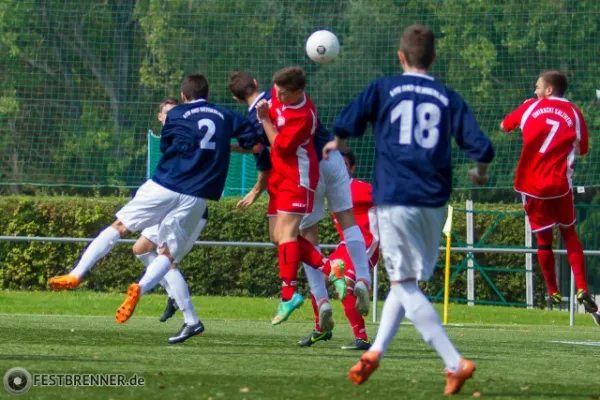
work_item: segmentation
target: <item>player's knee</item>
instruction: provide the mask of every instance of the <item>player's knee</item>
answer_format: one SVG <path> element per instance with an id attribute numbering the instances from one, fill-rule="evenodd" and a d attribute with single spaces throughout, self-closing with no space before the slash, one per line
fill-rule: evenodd
<path id="1" fill-rule="evenodd" d="M 145 254 L 154 250 L 154 245 L 150 242 L 141 238 L 133 245 L 132 249 L 133 253 L 133 254 L 137 256 L 140 255 Z"/>
<path id="2" fill-rule="evenodd" d="M 117 230 L 120 234 L 122 236 L 128 233 L 129 232 L 127 228 L 125 226 L 120 220 L 116 220 L 111 226 Z"/>
<path id="3" fill-rule="evenodd" d="M 158 249 L 158 253 L 159 255 L 163 255 L 169 258 L 171 261 L 171 263 L 174 259 L 170 252 L 168 247 L 166 245 L 162 247 L 161 247 Z"/>

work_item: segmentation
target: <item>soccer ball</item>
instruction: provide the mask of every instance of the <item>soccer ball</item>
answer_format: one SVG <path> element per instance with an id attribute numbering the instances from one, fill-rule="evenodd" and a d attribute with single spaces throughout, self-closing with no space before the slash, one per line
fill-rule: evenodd
<path id="1" fill-rule="evenodd" d="M 339 41 L 335 34 L 327 30 L 318 30 L 311 34 L 306 43 L 306 52 L 309 58 L 313 61 L 321 64 L 330 62 L 335 58 L 336 58 L 339 52 Z"/>

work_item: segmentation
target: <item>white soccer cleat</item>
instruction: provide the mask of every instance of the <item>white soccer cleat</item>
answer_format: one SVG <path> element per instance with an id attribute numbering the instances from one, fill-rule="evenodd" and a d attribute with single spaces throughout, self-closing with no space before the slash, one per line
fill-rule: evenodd
<path id="1" fill-rule="evenodd" d="M 356 298 L 356 307 L 359 312 L 362 316 L 366 316 L 369 314 L 370 302 L 370 295 L 368 287 L 364 280 L 360 279 L 355 285 L 354 290 L 354 294 Z"/>

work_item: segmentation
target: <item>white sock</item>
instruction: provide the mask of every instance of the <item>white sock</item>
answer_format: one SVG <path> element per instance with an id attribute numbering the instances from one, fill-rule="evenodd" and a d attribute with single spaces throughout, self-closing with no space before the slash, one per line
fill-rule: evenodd
<path id="1" fill-rule="evenodd" d="M 171 265 L 171 260 L 167 256 L 163 255 L 159 255 L 147 268 L 139 283 L 142 295 L 146 293 L 155 287 L 168 272 Z"/>
<path id="2" fill-rule="evenodd" d="M 110 225 L 102 231 L 90 244 L 86 249 L 83 254 L 77 265 L 69 274 L 82 278 L 94 265 L 98 260 L 107 255 L 120 237 L 119 231 Z"/>
<path id="3" fill-rule="evenodd" d="M 158 257 L 158 253 L 155 251 L 151 251 L 140 255 L 136 255 L 136 258 L 146 267 L 147 267 Z M 159 283 L 163 286 L 169 297 L 172 298 L 171 291 L 169 286 L 163 277 Z"/>
<path id="4" fill-rule="evenodd" d="M 199 321 L 192 302 L 187 284 L 183 276 L 178 268 L 169 270 L 169 271 L 163 278 L 167 282 L 171 289 L 172 295 L 179 308 L 182 312 L 184 317 L 184 322 L 188 325 L 195 325 Z"/>
<path id="5" fill-rule="evenodd" d="M 315 269 L 304 263 L 304 269 L 309 285 L 312 294 L 315 298 L 318 305 L 322 299 L 329 299 L 327 287 L 326 282 L 326 278 L 322 271 Z"/>
<path id="6" fill-rule="evenodd" d="M 447 369 L 452 372 L 457 371 L 461 357 L 450 340 L 441 324 L 438 315 L 429 301 L 418 286 L 416 281 L 408 281 L 393 286 L 391 290 L 395 292 L 406 311 L 406 316 L 414 325 L 417 330 L 422 336 L 425 342 L 429 344 L 440 356 L 443 360 Z"/>
<path id="7" fill-rule="evenodd" d="M 375 340 L 370 350 L 372 350 L 380 352 L 382 357 L 384 356 L 393 338 L 396 334 L 405 315 L 405 310 L 394 291 L 390 290 L 383 307 L 380 323 Z"/>
<path id="8" fill-rule="evenodd" d="M 355 225 L 348 228 L 343 231 L 345 241 L 348 253 L 355 267 L 356 281 L 362 279 L 369 283 L 369 287 L 371 280 L 368 264 L 368 259 L 366 251 L 366 245 L 359 227 Z"/>

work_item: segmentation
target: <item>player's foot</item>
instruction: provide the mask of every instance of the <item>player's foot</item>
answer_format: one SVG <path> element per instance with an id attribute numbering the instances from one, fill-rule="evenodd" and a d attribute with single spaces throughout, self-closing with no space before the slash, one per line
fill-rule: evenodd
<path id="1" fill-rule="evenodd" d="M 345 299 L 347 287 L 344 275 L 345 264 L 343 260 L 340 259 L 330 260 L 331 266 L 331 272 L 329 276 L 329 280 L 334 284 L 335 290 L 338 294 L 340 301 L 342 301 Z"/>
<path id="2" fill-rule="evenodd" d="M 137 304 L 140 300 L 141 292 L 140 286 L 136 283 L 129 285 L 126 299 L 125 300 L 118 309 L 115 316 L 116 322 L 120 324 L 124 323 L 132 316 Z"/>
<path id="3" fill-rule="evenodd" d="M 370 294 L 369 295 L 368 283 L 363 279 L 359 279 L 356 283 L 354 289 L 354 294 L 356 298 L 356 307 L 359 312 L 362 316 L 367 316 L 369 312 Z"/>
<path id="4" fill-rule="evenodd" d="M 599 326 L 600 326 L 600 312 L 595 312 L 590 314 L 592 317 L 595 323 Z"/>
<path id="5" fill-rule="evenodd" d="M 365 382 L 378 367 L 380 357 L 380 353 L 376 351 L 366 351 L 361 357 L 358 363 L 353 366 L 350 370 L 348 376 L 351 381 L 356 385 L 359 385 Z"/>
<path id="6" fill-rule="evenodd" d="M 68 274 L 54 277 L 49 280 L 48 284 L 53 290 L 58 291 L 65 290 L 70 289 L 68 290 L 74 289 L 79 285 L 80 279 L 74 275 Z"/>
<path id="7" fill-rule="evenodd" d="M 168 344 L 174 344 L 181 343 L 194 336 L 200 335 L 204 332 L 204 327 L 201 321 L 198 321 L 198 323 L 194 325 L 188 325 L 184 323 L 182 327 L 178 333 L 168 339 Z"/>
<path id="8" fill-rule="evenodd" d="M 319 341 L 329 341 L 332 337 L 332 331 L 328 331 L 320 332 L 313 330 L 310 335 L 299 341 L 298 344 L 301 347 L 310 347 L 315 343 Z"/>
<path id="9" fill-rule="evenodd" d="M 348 345 L 344 346 L 341 347 L 342 350 L 357 350 L 366 351 L 370 349 L 371 345 L 370 341 L 364 339 L 356 338 L 353 342 Z"/>
<path id="10" fill-rule="evenodd" d="M 166 307 L 162 315 L 159 320 L 161 321 L 159 322 L 164 322 L 169 319 L 175 314 L 178 309 L 178 307 L 174 299 L 170 297 L 169 296 Z"/>
<path id="11" fill-rule="evenodd" d="M 594 300 L 591 297 L 588 292 L 582 289 L 580 289 L 577 293 L 577 300 L 579 304 L 583 304 L 585 311 L 591 314 L 598 312 L 598 307 Z"/>
<path id="12" fill-rule="evenodd" d="M 562 298 L 560 294 L 558 293 L 554 293 L 551 295 L 549 295 L 547 301 L 547 305 L 549 309 L 553 309 L 554 306 L 559 305 L 562 303 Z"/>
<path id="13" fill-rule="evenodd" d="M 476 369 L 475 365 L 470 361 L 465 359 L 461 359 L 459 363 L 459 369 L 455 372 L 446 371 L 447 380 L 444 392 L 445 395 L 451 395 L 459 393 L 465 382 L 472 377 Z"/>
<path id="14" fill-rule="evenodd" d="M 271 322 L 272 325 L 277 325 L 287 320 L 291 313 L 302 306 L 304 300 L 303 296 L 296 292 L 289 301 L 281 301 L 278 307 L 278 311 L 276 315 Z"/>
<path id="15" fill-rule="evenodd" d="M 323 332 L 331 331 L 334 327 L 333 312 L 332 307 L 330 303 L 327 299 L 322 299 L 318 308 L 319 318 L 319 325 Z"/>

